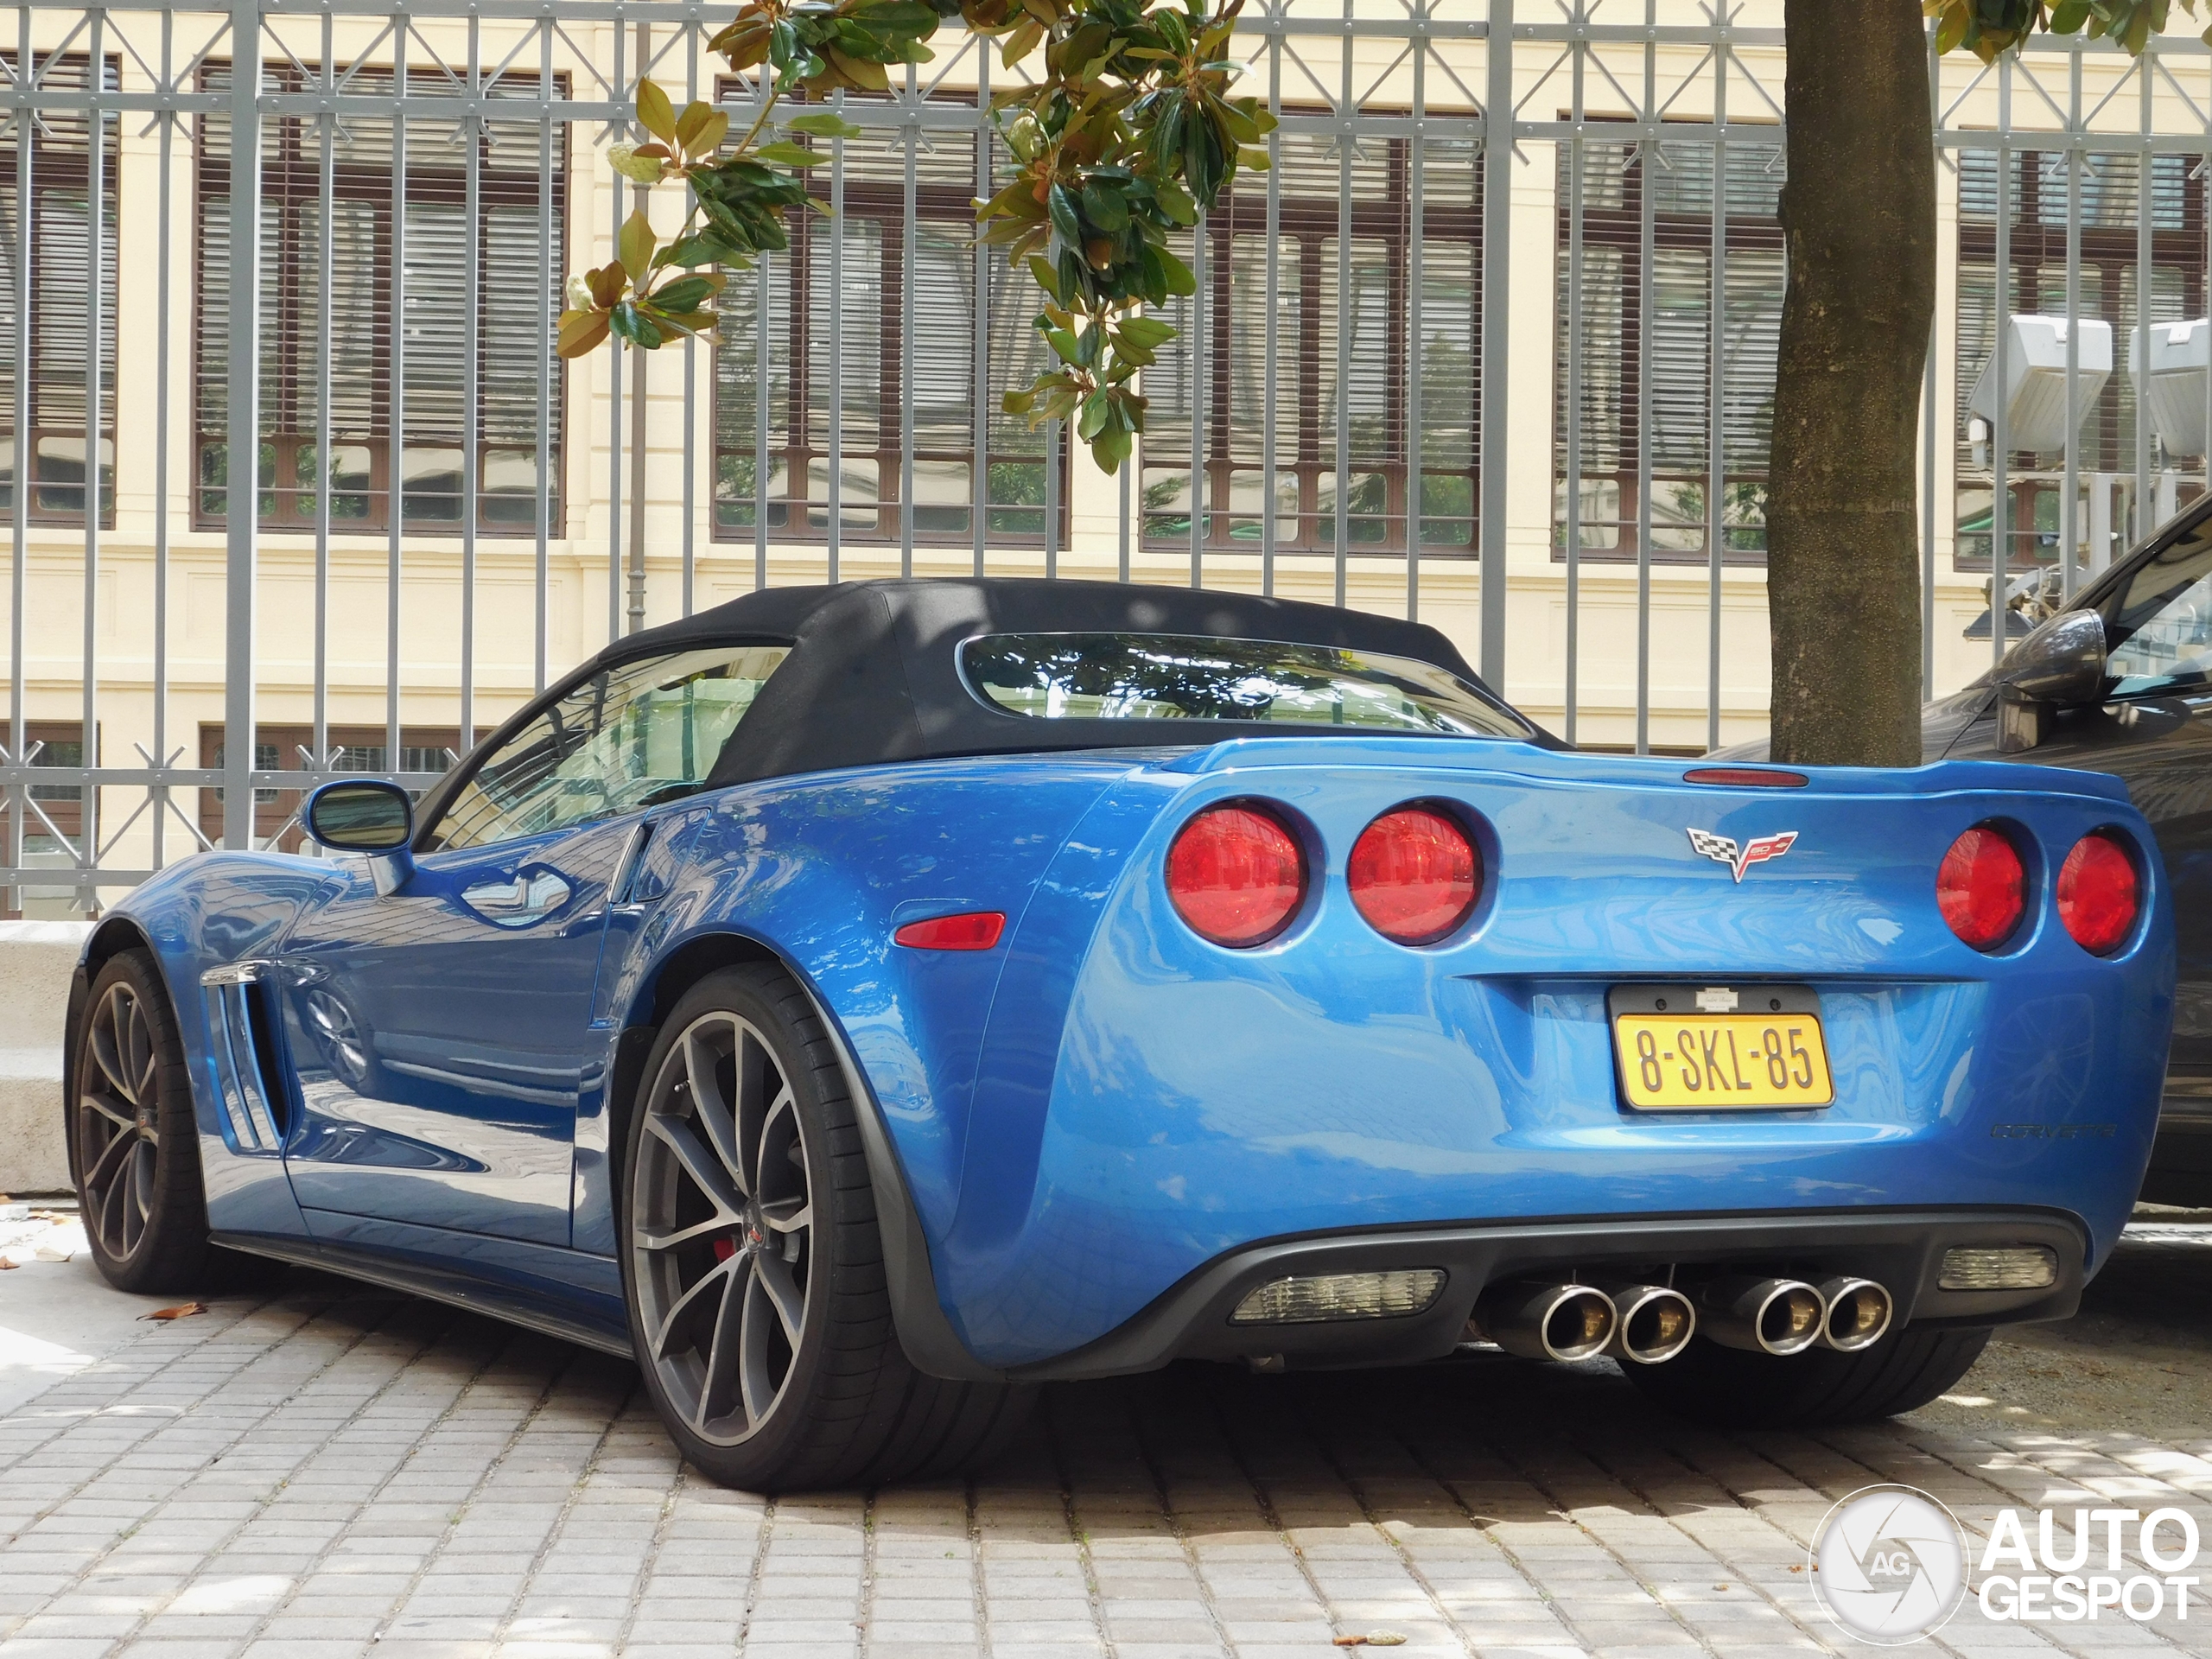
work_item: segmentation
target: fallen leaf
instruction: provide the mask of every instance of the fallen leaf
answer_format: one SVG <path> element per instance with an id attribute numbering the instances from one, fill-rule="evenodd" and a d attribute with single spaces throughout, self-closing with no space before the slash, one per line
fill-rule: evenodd
<path id="1" fill-rule="evenodd" d="M 15 1270 L 19 1264 L 9 1258 L 0 1255 L 0 1270 Z"/>
<path id="2" fill-rule="evenodd" d="M 1332 1645 L 1341 1648 L 1349 1648 L 1368 1644 L 1368 1637 L 1361 1635 L 1350 1635 L 1335 1637 Z"/>
<path id="3" fill-rule="evenodd" d="M 1376 1630 L 1369 1632 L 1365 1638 L 1366 1643 L 1372 1646 L 1395 1646 L 1406 1644 L 1408 1637 L 1401 1633 L 1387 1630 Z"/>
<path id="4" fill-rule="evenodd" d="M 175 1306 L 156 1310 L 141 1317 L 143 1320 L 169 1321 L 188 1316 L 204 1313 L 209 1310 L 204 1303 L 194 1301 Z"/>
<path id="5" fill-rule="evenodd" d="M 1792 1564 L 1788 1570 L 1792 1573 L 1802 1573 L 1804 1569 L 1802 1564 Z"/>
<path id="6" fill-rule="evenodd" d="M 1730 1586 L 1726 1582 L 1718 1582 L 1713 1586 L 1715 1591 L 1724 1592 L 1729 1589 Z"/>
<path id="7" fill-rule="evenodd" d="M 41 1244 L 34 1250 L 34 1260 L 49 1262 L 67 1262 L 72 1259 L 73 1251 L 50 1245 Z"/>

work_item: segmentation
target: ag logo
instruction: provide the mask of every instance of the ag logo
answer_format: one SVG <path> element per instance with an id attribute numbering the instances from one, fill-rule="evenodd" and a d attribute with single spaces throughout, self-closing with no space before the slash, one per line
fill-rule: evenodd
<path id="1" fill-rule="evenodd" d="M 1815 1592 L 1823 1610 L 1847 1633 L 1874 1645 L 1903 1645 L 1920 1640 L 1944 1624 L 1957 1610 L 1967 1592 L 1967 1556 L 1962 1530 L 1946 1508 L 1925 1493 L 1899 1484 L 1862 1488 L 1832 1508 L 1815 1530 L 1812 1549 Z"/>

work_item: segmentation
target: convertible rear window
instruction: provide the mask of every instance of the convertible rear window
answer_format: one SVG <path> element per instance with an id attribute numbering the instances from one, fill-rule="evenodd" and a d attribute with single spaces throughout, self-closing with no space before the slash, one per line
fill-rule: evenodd
<path id="1" fill-rule="evenodd" d="M 988 704 L 1010 714 L 1039 719 L 1222 721 L 1353 727 L 1376 731 L 1503 738 L 1525 738 L 1531 728 L 1448 671 L 1419 660 L 1382 653 L 1274 641 L 1154 633 L 1070 632 L 984 635 L 961 646 L 961 664 L 969 685 Z"/>

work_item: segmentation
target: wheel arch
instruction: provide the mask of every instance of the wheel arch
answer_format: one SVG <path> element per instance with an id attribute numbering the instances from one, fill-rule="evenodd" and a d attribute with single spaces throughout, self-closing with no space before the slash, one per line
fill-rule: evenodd
<path id="1" fill-rule="evenodd" d="M 77 967 L 73 970 L 67 1001 L 64 1032 L 62 1096 L 65 1114 L 75 1096 L 78 1033 L 92 982 L 109 960 L 131 949 L 143 949 L 154 953 L 159 969 L 159 957 L 144 930 L 130 917 L 111 916 L 100 921 L 89 936 Z M 76 1177 L 74 1135 L 68 1137 L 72 1179 Z"/>
<path id="2" fill-rule="evenodd" d="M 896 1329 L 910 1362 L 924 1374 L 951 1381 L 1003 1381 L 1006 1374 L 976 1359 L 954 1329 L 939 1300 L 925 1235 L 880 1106 L 836 1019 L 810 976 L 779 950 L 756 937 L 732 930 L 696 935 L 669 952 L 640 982 L 625 1011 L 609 1082 L 607 1108 L 609 1166 L 616 1194 L 623 1189 L 630 1128 L 648 1059 L 662 1025 L 685 994 L 707 976 L 723 968 L 754 963 L 771 963 L 790 975 L 808 997 L 840 1058 L 865 1151 Z"/>

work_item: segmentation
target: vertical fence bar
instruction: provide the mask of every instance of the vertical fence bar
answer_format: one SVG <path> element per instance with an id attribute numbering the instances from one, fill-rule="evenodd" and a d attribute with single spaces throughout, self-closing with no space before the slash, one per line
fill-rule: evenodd
<path id="1" fill-rule="evenodd" d="M 1584 226 L 1586 157 L 1584 95 L 1588 42 L 1579 39 L 1572 47 L 1572 136 L 1569 139 L 1567 334 L 1565 406 L 1566 444 L 1565 510 L 1566 632 L 1563 672 L 1563 731 L 1567 742 L 1575 742 L 1578 721 L 1579 618 L 1581 526 L 1585 276 Z M 1585 0 L 1576 0 L 1574 20 L 1579 28 L 1585 17 Z"/>
<path id="2" fill-rule="evenodd" d="M 1211 408 L 1212 375 L 1209 372 L 1207 323 L 1210 293 L 1210 217 L 1201 207 L 1194 227 L 1192 270 L 1196 286 L 1192 296 L 1190 348 L 1192 425 L 1190 461 L 1190 586 L 1195 589 L 1204 585 L 1204 548 L 1209 507 L 1206 429 Z M 1349 216 L 1346 213 L 1341 245 L 1349 247 Z M 1337 603 L 1344 603 L 1340 578 Z"/>
<path id="3" fill-rule="evenodd" d="M 756 310 L 755 377 L 756 390 L 754 491 L 754 589 L 759 592 L 768 585 L 767 526 L 770 473 L 770 365 L 771 331 L 770 310 L 773 254 L 764 251 L 759 258 Z"/>
<path id="4" fill-rule="evenodd" d="M 1936 354 L 1942 334 L 1940 319 L 1932 316 L 1923 367 L 1921 492 L 1921 617 L 1922 695 L 1923 701 L 1934 697 L 1934 658 L 1936 538 L 1936 494 L 1937 487 L 1937 433 L 1946 423 L 1939 422 Z M 1936 32 L 1931 28 L 1928 35 L 1929 78 L 1932 128 L 1940 129 L 1942 119 L 1941 58 L 1936 48 Z M 1942 165 L 1945 157 L 1939 149 L 1936 163 Z"/>
<path id="5" fill-rule="evenodd" d="M 176 115 L 165 111 L 159 118 L 156 326 L 153 554 L 154 593 L 152 688 L 152 748 L 147 759 L 158 775 L 168 768 L 167 728 L 169 531 L 169 370 L 171 286 L 172 174 Z M 149 791 L 151 814 L 151 868 L 164 868 L 170 797 L 167 785 L 156 783 Z M 166 93 L 174 88 L 174 13 L 165 10 L 162 16 L 160 86 Z"/>
<path id="6" fill-rule="evenodd" d="M 1065 423 L 1055 418 L 1045 423 L 1045 485 L 1044 574 L 1047 580 L 1058 577 L 1060 517 L 1062 507 L 1062 442 Z"/>
<path id="7" fill-rule="evenodd" d="M 32 362 L 30 249 L 34 228 L 33 158 L 36 131 L 36 114 L 27 106 L 17 116 L 13 469 L 11 481 L 10 759 L 18 768 L 29 765 L 25 662 L 31 369 Z M 11 790 L 8 854 L 10 869 L 22 868 L 29 797 L 29 785 L 18 781 Z M 19 9 L 16 70 L 19 82 L 27 87 L 35 85 L 30 8 Z M 11 886 L 8 892 L 9 908 L 18 911 L 23 900 L 21 887 Z"/>
<path id="8" fill-rule="evenodd" d="M 973 421 L 972 515 L 973 574 L 979 578 L 985 575 L 989 493 L 989 339 L 991 253 L 979 240 L 975 248 L 975 292 L 973 353 Z M 976 200 L 988 201 L 994 194 L 991 130 L 987 115 L 976 125 Z M 989 109 L 991 52 L 980 40 L 976 46 L 977 66 L 977 105 L 979 111 Z"/>
<path id="9" fill-rule="evenodd" d="M 1992 469 L 1990 614 L 1993 663 L 2005 653 L 2007 615 L 2005 585 L 2010 522 L 2008 488 L 2008 339 L 2011 314 L 2012 150 L 2010 147 L 2012 54 L 1999 58 L 1999 130 L 1996 157 L 1993 315 L 1995 332 L 1991 372 L 1999 391 L 1992 429 L 1990 454 Z"/>
<path id="10" fill-rule="evenodd" d="M 230 106 L 229 249 L 226 433 L 226 449 L 224 846 L 236 850 L 253 845 L 255 709 L 254 635 L 257 529 L 260 156 L 260 0 L 236 0 L 231 10 L 232 60 Z M 27 327 L 18 362 L 19 429 L 16 499 L 19 547 L 26 491 L 22 448 L 29 416 L 24 389 L 30 361 Z M 21 174 L 26 226 L 30 183 L 27 164 Z M 28 318 L 29 293 L 25 283 L 18 323 Z M 31 132 L 27 115 L 22 155 L 29 155 Z"/>
<path id="11" fill-rule="evenodd" d="M 1719 746 L 1723 575 L 1726 529 L 1726 432 L 1725 416 L 1726 390 L 1728 171 L 1727 113 L 1729 49 L 1724 41 L 1714 48 L 1714 138 L 1712 155 L 1712 220 L 1709 258 L 1707 515 L 1708 596 L 1707 746 L 1709 752 Z"/>
<path id="12" fill-rule="evenodd" d="M 1639 754 L 1649 753 L 1651 552 L 1653 312 L 1656 295 L 1654 271 L 1656 238 L 1656 202 L 1658 171 L 1664 162 L 1656 132 L 1641 142 L 1638 164 L 1639 232 L 1637 262 L 1637 613 L 1635 750 Z M 1648 39 L 1643 48 L 1643 118 L 1649 123 L 1656 119 L 1656 42 Z M 1656 0 L 1646 0 L 1646 27 L 1656 26 Z"/>
<path id="13" fill-rule="evenodd" d="M 550 551 L 552 478 L 550 434 L 553 414 L 555 294 L 556 280 L 553 254 L 553 54 L 554 23 L 549 18 L 537 24 L 539 43 L 538 335 L 533 503 L 534 529 L 534 646 L 533 690 L 543 691 L 547 682 L 550 623 Z"/>
<path id="14" fill-rule="evenodd" d="M 85 360 L 84 549 L 80 757 L 86 769 L 99 766 L 98 612 L 102 482 L 99 463 L 104 392 L 100 344 L 107 320 L 105 288 L 105 235 L 106 129 L 102 95 L 105 89 L 105 12 L 94 10 L 88 18 L 86 245 L 88 253 Z M 73 908 L 96 912 L 98 890 L 93 878 L 99 849 L 100 789 L 88 779 L 79 785 L 78 871 Z"/>
<path id="15" fill-rule="evenodd" d="M 1262 593 L 1268 596 L 1274 593 L 1276 557 L 1278 467 L 1280 256 L 1281 135 L 1278 127 L 1265 136 L 1269 163 L 1265 182 L 1264 275 L 1262 465 Z M 1269 109 L 1280 108 L 1282 35 L 1276 30 L 1268 36 Z M 1123 514 L 1122 580 L 1128 581 L 1127 524 L 1128 486 L 1125 477 L 1122 486 Z"/>
<path id="16" fill-rule="evenodd" d="M 825 538 L 827 581 L 834 585 L 839 581 L 842 530 L 842 474 L 843 453 L 843 428 L 844 182 L 844 139 L 831 139 L 830 181 L 830 215 L 827 230 L 830 245 L 830 331 L 829 446 Z M 842 91 L 836 95 L 835 106 L 842 114 Z M 811 321 L 804 327 L 810 343 Z M 810 280 L 808 293 L 816 292 Z"/>
<path id="17" fill-rule="evenodd" d="M 620 335 L 609 334 L 607 558 L 607 632 L 609 642 L 620 638 L 623 531 L 622 515 L 622 470 L 626 416 L 622 374 L 626 346 Z M 618 92 L 630 85 L 626 67 L 627 31 L 622 9 L 618 5 L 612 35 L 613 62 L 612 84 Z M 611 245 L 619 252 L 626 192 L 619 175 L 609 188 Z M 626 115 L 618 120 L 626 134 L 632 124 Z"/>
<path id="18" fill-rule="evenodd" d="M 646 575 L 645 524 L 648 453 L 647 448 L 649 361 L 652 353 L 633 347 L 631 359 L 627 435 L 630 463 L 629 531 L 626 552 L 627 573 L 626 632 L 638 632 L 645 627 Z M 650 24 L 640 20 L 636 26 L 638 79 L 641 86 L 652 67 Z M 632 185 L 632 210 L 639 214 L 648 213 L 650 189 L 642 184 Z"/>
<path id="19" fill-rule="evenodd" d="M 2155 156 L 2147 142 L 2139 149 L 2137 169 L 2135 338 L 2140 341 L 2146 369 L 2153 308 L 2153 175 Z M 2131 376 L 2135 412 L 2134 429 L 2135 511 L 2131 543 L 2147 537 L 2156 526 L 2156 499 L 2152 492 L 2150 419 L 2147 398 L 2149 379 L 2147 372 Z M 2146 44 L 2134 67 L 2139 87 L 2139 132 L 2146 141 L 2154 130 L 2153 77 L 2157 45 Z"/>
<path id="20" fill-rule="evenodd" d="M 899 498 L 901 577 L 912 577 L 915 522 L 914 493 L 914 447 L 916 267 L 918 257 L 918 155 L 919 138 L 917 67 L 910 63 L 906 71 L 902 191 L 900 285 L 899 412 L 900 443 Z"/>
<path id="21" fill-rule="evenodd" d="M 1506 637 L 1506 492 L 1510 467 L 1502 435 L 1508 429 L 1508 335 L 1510 325 L 1510 227 L 1515 107 L 1512 37 L 1515 0 L 1488 0 L 1482 217 L 1482 272 L 1479 423 L 1479 673 L 1493 690 L 1504 694 Z"/>
<path id="22" fill-rule="evenodd" d="M 1418 620 L 1422 516 L 1422 307 L 1424 283 L 1426 72 L 1428 44 L 1424 32 L 1417 32 L 1413 41 L 1413 134 L 1408 143 L 1408 236 L 1405 395 L 1407 582 L 1406 613 L 1408 620 Z M 1415 29 L 1424 31 L 1427 22 L 1427 0 L 1416 0 Z"/>
<path id="23" fill-rule="evenodd" d="M 459 709 L 460 752 L 465 753 L 475 746 L 474 652 L 477 588 L 477 530 L 480 508 L 480 315 L 483 300 L 482 246 L 486 231 L 481 207 L 481 160 L 488 125 L 473 108 L 461 124 L 465 149 L 463 312 L 461 641 Z M 466 21 L 466 85 L 472 106 L 484 95 L 480 73 L 480 18 L 473 14 Z M 401 753 L 396 748 L 388 759 L 394 771 L 404 770 Z"/>
<path id="24" fill-rule="evenodd" d="M 401 635 L 403 605 L 403 537 L 405 505 L 406 370 L 406 232 L 408 133 L 404 102 L 408 85 L 409 16 L 401 10 L 393 15 L 391 207 L 391 402 L 388 447 L 388 495 L 386 690 L 386 763 L 396 770 L 401 747 Z"/>
<path id="25" fill-rule="evenodd" d="M 1133 513 L 1132 481 L 1135 461 L 1133 457 L 1124 460 L 1118 471 L 1119 498 L 1118 512 L 1118 580 L 1126 582 L 1131 581 Z"/>
<path id="26" fill-rule="evenodd" d="M 2071 143 L 2064 152 L 2066 203 L 2065 308 L 2068 320 L 2065 371 L 2066 423 L 2064 438 L 2063 480 L 2058 521 L 2063 601 L 2071 602 L 2077 580 L 2076 550 L 2080 459 L 2079 340 L 2081 330 L 2082 199 L 2080 149 Z M 2069 105 L 2067 130 L 2070 139 L 2082 130 L 2082 60 L 2077 40 L 2069 54 Z"/>
<path id="27" fill-rule="evenodd" d="M 688 618 L 695 608 L 696 569 L 697 359 L 696 339 L 687 334 L 683 340 L 683 402 L 682 417 L 681 614 Z M 686 54 L 686 106 L 698 99 L 700 23 L 696 16 L 683 24 Z"/>
<path id="28" fill-rule="evenodd" d="M 315 406 L 316 505 L 315 540 L 315 681 L 311 716 L 311 744 L 315 768 L 328 764 L 329 748 L 327 724 L 328 622 L 332 463 L 331 401 L 333 390 L 335 166 L 335 115 L 327 111 L 317 118 L 320 201 L 318 207 Z M 321 76 L 326 98 L 336 95 L 334 16 L 327 11 L 321 21 Z"/>

